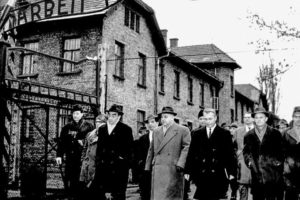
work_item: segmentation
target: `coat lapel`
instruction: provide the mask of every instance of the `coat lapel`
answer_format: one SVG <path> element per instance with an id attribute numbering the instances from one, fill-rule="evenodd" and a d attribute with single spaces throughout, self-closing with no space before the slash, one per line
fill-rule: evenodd
<path id="1" fill-rule="evenodd" d="M 161 129 L 161 134 L 159 134 L 163 137 L 162 141 L 159 146 L 156 153 L 157 153 L 172 139 L 177 133 L 176 126 L 174 122 L 174 124 L 170 126 L 166 132 L 165 136 L 164 137 L 162 126 Z"/>
<path id="2" fill-rule="evenodd" d="M 293 128 L 287 131 L 287 132 L 298 144 L 299 140 L 297 134 Z"/>

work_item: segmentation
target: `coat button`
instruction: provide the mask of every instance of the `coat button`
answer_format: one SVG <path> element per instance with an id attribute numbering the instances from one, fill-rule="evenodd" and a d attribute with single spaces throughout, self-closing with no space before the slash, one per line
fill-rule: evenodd
<path id="1" fill-rule="evenodd" d="M 211 170 L 212 173 L 215 173 L 215 170 Z"/>

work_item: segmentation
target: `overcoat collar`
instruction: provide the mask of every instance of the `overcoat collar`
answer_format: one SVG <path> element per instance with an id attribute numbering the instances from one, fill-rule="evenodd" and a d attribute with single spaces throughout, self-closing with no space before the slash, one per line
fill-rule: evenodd
<path id="1" fill-rule="evenodd" d="M 287 130 L 287 134 L 291 136 L 297 143 L 299 143 L 299 139 L 297 134 L 295 130 L 294 129 L 294 128 Z"/>
<path id="2" fill-rule="evenodd" d="M 159 131 L 158 138 L 161 142 L 159 145 L 158 149 L 157 150 L 156 154 L 161 151 L 164 146 L 177 134 L 177 130 L 176 127 L 177 127 L 176 123 L 173 123 L 167 130 L 165 134 L 165 137 L 164 135 L 162 126 L 159 128 L 158 133 Z"/>

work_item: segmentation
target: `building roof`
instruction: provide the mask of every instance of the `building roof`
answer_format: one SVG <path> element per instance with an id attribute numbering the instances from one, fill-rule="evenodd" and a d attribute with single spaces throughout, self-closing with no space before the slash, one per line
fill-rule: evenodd
<path id="1" fill-rule="evenodd" d="M 219 79 L 219 78 L 208 72 L 198 67 L 192 63 L 187 60 L 183 57 L 178 56 L 175 52 L 171 51 L 170 51 L 168 56 L 164 57 L 163 59 L 173 60 L 174 61 L 182 68 L 186 70 L 188 70 L 188 68 L 193 70 L 197 70 L 195 71 L 201 75 L 201 77 L 203 77 L 209 79 L 215 82 L 219 87 L 223 87 L 223 81 Z M 185 68 L 186 66 L 187 68 Z M 194 75 L 196 75 L 195 73 Z"/>
<path id="2" fill-rule="evenodd" d="M 262 92 L 257 88 L 251 84 L 237 84 L 236 83 L 235 88 L 239 93 L 248 98 L 257 103 L 259 103 L 260 96 Z"/>
<path id="3" fill-rule="evenodd" d="M 206 44 L 202 45 L 198 45 L 186 46 L 176 47 L 172 48 L 172 52 L 173 50 L 177 55 L 182 56 L 187 60 L 192 63 L 198 64 L 203 63 L 224 63 L 231 64 L 235 70 L 237 68 L 242 68 L 236 63 L 237 62 L 228 55 L 213 44 Z"/>

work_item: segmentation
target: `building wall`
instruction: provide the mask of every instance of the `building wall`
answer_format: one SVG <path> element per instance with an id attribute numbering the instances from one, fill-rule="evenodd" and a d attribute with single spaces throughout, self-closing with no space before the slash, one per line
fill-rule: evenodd
<path id="1" fill-rule="evenodd" d="M 123 3 L 114 8 L 114 11 L 108 14 L 107 18 L 104 19 L 103 36 L 103 43 L 105 43 L 107 47 L 107 63 L 107 109 L 113 104 L 122 105 L 124 114 L 122 121 L 131 126 L 135 137 L 137 136 L 137 110 L 145 111 L 146 116 L 154 112 L 155 61 L 155 56 L 157 56 L 154 44 L 151 38 L 151 33 L 142 14 L 137 12 L 140 16 L 140 33 L 138 33 L 124 25 L 125 7 Z M 125 45 L 124 80 L 119 79 L 114 76 L 115 72 L 115 63 L 114 50 L 115 40 Z M 147 57 L 146 62 L 146 89 L 137 85 L 138 81 L 138 75 L 139 53 L 141 53 Z"/>
<path id="2" fill-rule="evenodd" d="M 198 74 L 199 75 L 184 70 L 184 66 L 179 66 L 175 63 L 164 59 L 163 64 L 164 62 L 165 68 L 165 89 L 164 94 L 159 93 L 158 100 L 158 111 L 160 112 L 164 106 L 172 106 L 177 114 L 176 118 L 179 119 L 179 124 L 184 124 L 188 122 L 193 122 L 193 129 L 199 126 L 198 120 L 197 118 L 201 103 L 200 100 L 200 83 L 204 83 L 204 107 L 211 107 L 212 103 L 211 98 L 210 87 L 211 83 L 207 82 L 207 80 L 202 77 Z M 180 98 L 178 99 L 174 98 L 174 85 L 175 75 L 174 70 L 179 71 L 180 73 Z M 188 77 L 191 77 L 193 81 L 193 104 L 188 104 Z"/>
<path id="3" fill-rule="evenodd" d="M 230 78 L 231 76 L 234 77 L 234 70 L 228 67 L 227 67 L 223 66 L 225 67 L 220 67 L 218 70 L 217 77 L 224 82 L 224 86 L 220 89 L 219 94 L 219 123 L 221 124 L 225 122 L 229 124 L 231 123 L 231 109 L 234 109 L 235 111 L 235 101 L 234 92 L 233 92 L 233 96 L 231 96 L 231 87 Z M 236 91 L 234 89 L 233 87 L 233 91 Z"/>

